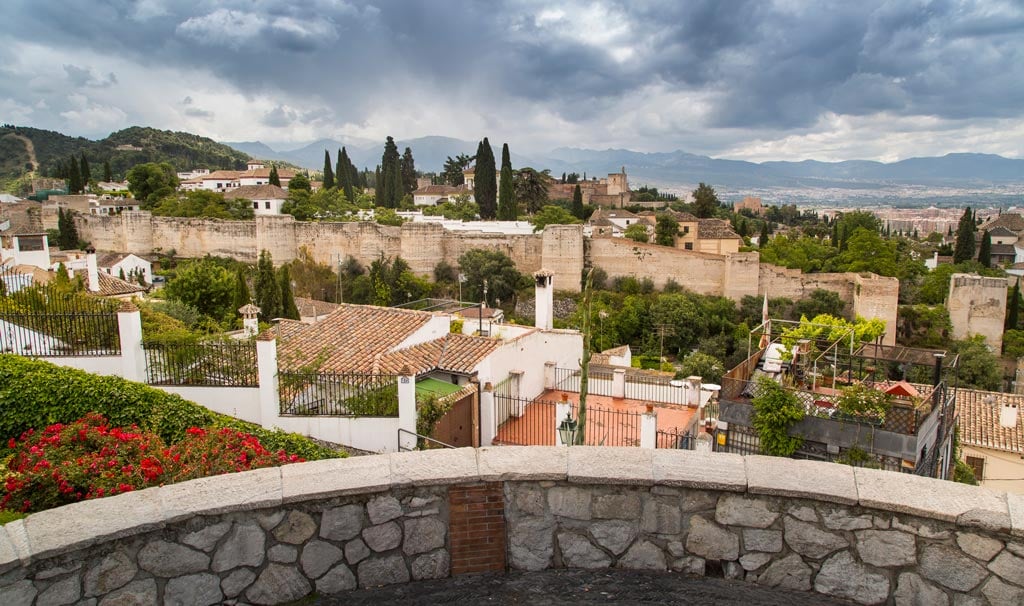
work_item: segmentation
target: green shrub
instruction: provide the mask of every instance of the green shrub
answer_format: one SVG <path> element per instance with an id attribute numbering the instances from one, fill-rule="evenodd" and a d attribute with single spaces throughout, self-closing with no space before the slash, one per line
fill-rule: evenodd
<path id="1" fill-rule="evenodd" d="M 277 430 L 267 430 L 257 425 L 216 413 L 176 395 L 117 377 L 101 376 L 11 354 L 0 354 L 0 436 L 4 443 L 30 429 L 40 429 L 56 423 L 71 423 L 91 412 L 99 413 L 107 418 L 112 426 L 125 427 L 133 424 L 155 433 L 169 445 L 181 441 L 189 427 L 230 427 L 254 435 L 270 450 L 283 450 L 309 460 L 347 456 L 344 452 L 334 451 L 302 436 Z"/>

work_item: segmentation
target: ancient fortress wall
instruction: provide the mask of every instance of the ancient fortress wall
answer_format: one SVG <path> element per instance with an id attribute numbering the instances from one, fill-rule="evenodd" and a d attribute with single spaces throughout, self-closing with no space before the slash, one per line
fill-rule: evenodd
<path id="1" fill-rule="evenodd" d="M 965 274 L 953 274 L 950 279 L 950 286 L 946 302 L 953 330 L 953 339 L 963 339 L 973 335 L 982 335 L 986 341 L 997 353 L 1001 351 L 1007 296 L 1007 279 Z"/>
<path id="2" fill-rule="evenodd" d="M 78 503 L 28 516 L 0 527 L 0 604 L 149 604 L 292 603 L 309 595 L 482 572 L 533 571 L 552 568 L 625 569 L 717 576 L 793 591 L 806 591 L 865 604 L 967 604 L 1020 605 L 1024 596 L 1024 497 L 906 474 L 776 457 L 612 447 L 508 447 L 433 450 L 310 462 L 211 477 Z"/>
<path id="3" fill-rule="evenodd" d="M 407 223 L 398 228 L 366 222 L 332 223 L 298 222 L 290 217 L 260 217 L 252 221 L 227 221 L 155 217 L 143 211 L 107 217 L 79 216 L 80 235 L 98 249 L 139 253 L 174 249 L 180 256 L 199 257 L 209 254 L 255 262 L 260 250 L 267 249 L 278 264 L 294 259 L 301 247 L 307 247 L 316 260 L 334 266 L 350 254 L 366 266 L 381 256 L 402 256 L 418 274 L 431 276 L 436 264 L 443 260 L 456 266 L 459 256 L 473 248 L 497 249 L 510 257 L 524 274 L 543 268 L 554 271 L 556 289 L 578 292 L 584 267 L 600 267 L 612 278 L 628 276 L 651 279 L 659 289 L 671 279 L 696 293 L 725 296 L 737 301 L 746 296 L 803 298 L 819 287 L 838 293 L 854 313 L 867 317 L 881 317 L 888 323 L 887 344 L 894 343 L 898 281 L 891 278 L 864 278 L 856 274 L 809 274 L 760 263 L 757 252 L 718 255 L 638 243 L 623 238 L 593 238 L 586 242 L 580 225 L 549 226 L 540 234 L 510 235 L 469 231 L 450 231 L 434 223 Z"/>

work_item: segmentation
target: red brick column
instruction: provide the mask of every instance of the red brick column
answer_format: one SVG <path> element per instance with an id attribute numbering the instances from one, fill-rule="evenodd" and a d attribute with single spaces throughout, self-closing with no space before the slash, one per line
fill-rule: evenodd
<path id="1" fill-rule="evenodd" d="M 476 484 L 449 487 L 451 558 L 451 572 L 453 576 L 462 574 L 495 571 L 503 572 L 506 568 L 506 546 L 503 487 L 501 482 Z"/>

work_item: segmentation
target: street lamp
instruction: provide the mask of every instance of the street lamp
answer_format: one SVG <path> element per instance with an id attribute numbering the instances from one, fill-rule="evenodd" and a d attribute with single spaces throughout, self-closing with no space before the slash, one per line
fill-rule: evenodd
<path id="1" fill-rule="evenodd" d="M 558 428 L 558 433 L 564 446 L 574 445 L 578 422 L 572 419 L 571 412 L 570 410 L 565 418 L 560 424 Z"/>

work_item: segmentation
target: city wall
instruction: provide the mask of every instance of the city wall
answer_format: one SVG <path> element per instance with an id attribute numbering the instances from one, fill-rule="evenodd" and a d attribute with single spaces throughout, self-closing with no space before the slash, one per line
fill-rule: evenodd
<path id="1" fill-rule="evenodd" d="M 1007 297 L 1007 279 L 966 274 L 953 274 L 950 279 L 950 286 L 946 302 L 955 339 L 964 339 L 974 335 L 981 335 L 995 352 L 1001 352 Z"/>
<path id="2" fill-rule="evenodd" d="M 77 219 L 81 236 L 99 250 L 132 252 L 138 254 L 174 250 L 179 256 L 196 257 L 212 254 L 254 263 L 260 250 L 267 249 L 278 264 L 294 259 L 301 247 L 306 247 L 317 261 L 335 266 L 349 254 L 367 266 L 381 256 L 401 256 L 416 273 L 430 276 L 439 260 L 456 265 L 460 255 L 473 248 L 499 250 L 511 258 L 521 272 L 531 273 L 543 267 L 554 272 L 556 289 L 578 291 L 583 267 L 600 267 L 612 278 L 628 276 L 651 279 L 659 289 L 671 279 L 696 293 L 725 296 L 737 301 L 747 296 L 803 298 L 819 288 L 837 292 L 854 313 L 866 317 L 879 317 L 887 321 L 886 345 L 894 343 L 899 282 L 894 278 L 864 277 L 853 273 L 811 274 L 760 263 L 757 252 L 716 255 L 634 242 L 620 238 L 596 238 L 585 241 L 580 225 L 549 226 L 540 234 L 512 235 L 467 231 L 450 231 L 434 223 L 407 223 L 398 228 L 366 222 L 330 223 L 298 222 L 290 217 L 259 217 L 252 221 L 231 221 L 154 217 L 144 212 L 125 212 L 116 216 L 81 216 Z"/>
<path id="3" fill-rule="evenodd" d="M 569 568 L 646 570 L 672 574 L 711 575 L 792 591 L 805 591 L 864 604 L 964 604 L 1019 605 L 1024 597 L 1024 497 L 900 473 L 773 457 L 638 448 L 510 447 L 436 450 L 310 462 L 211 477 L 78 503 L 34 514 L 0 527 L 0 604 L 220 604 L 226 601 L 266 605 L 295 602 L 309 595 L 478 573 Z"/>

